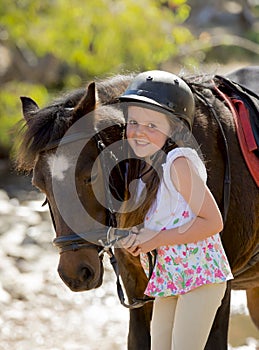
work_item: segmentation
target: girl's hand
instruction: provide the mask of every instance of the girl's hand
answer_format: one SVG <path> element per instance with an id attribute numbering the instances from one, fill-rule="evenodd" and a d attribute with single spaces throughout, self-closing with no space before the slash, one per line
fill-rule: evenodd
<path id="1" fill-rule="evenodd" d="M 138 256 L 141 252 L 146 253 L 151 251 L 155 249 L 159 246 L 157 240 L 157 239 L 159 232 L 155 231 L 145 228 L 143 228 L 138 231 L 136 227 L 132 227 L 132 231 L 137 233 L 132 233 L 127 237 L 121 240 L 120 241 L 120 245 L 130 253 L 134 256 Z"/>
<path id="2" fill-rule="evenodd" d="M 138 256 L 140 254 L 140 250 L 138 236 L 138 229 L 135 227 L 134 226 L 131 230 L 132 233 L 127 237 L 122 239 L 119 241 L 120 247 L 124 248 L 125 249 L 134 256 Z"/>
<path id="3" fill-rule="evenodd" d="M 159 232 L 151 230 L 146 228 L 142 228 L 139 232 L 138 237 L 138 241 L 139 241 L 138 245 L 140 249 L 141 252 L 146 253 L 158 248 L 159 245 L 157 241 Z"/>

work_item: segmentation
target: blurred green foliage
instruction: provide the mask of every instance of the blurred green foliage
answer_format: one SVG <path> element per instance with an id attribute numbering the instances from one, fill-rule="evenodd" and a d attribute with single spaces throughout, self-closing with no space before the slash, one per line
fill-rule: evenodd
<path id="1" fill-rule="evenodd" d="M 165 1 L 153 0 L 89 0 L 85 1 L 77 0 L 70 1 L 64 0 L 48 0 L 44 1 L 38 0 L 17 0 L 13 1 L 3 0 L 1 4 L 1 21 L 2 25 L 8 33 L 9 40 L 25 50 L 28 49 L 38 56 L 42 56 L 49 52 L 70 65 L 76 66 L 89 77 L 117 71 L 124 67 L 128 69 L 137 69 L 154 68 L 169 57 L 177 54 L 179 44 L 188 42 L 192 40 L 192 34 L 181 26 L 188 16 L 190 9 L 185 0 L 166 1 L 167 6 L 162 6 Z"/>
<path id="2" fill-rule="evenodd" d="M 185 0 L 89 0 L 85 1 L 77 0 L 68 1 L 64 0 L 1 0 L 0 5 L 0 40 L 4 38 L 5 43 L 11 48 L 16 47 L 28 57 L 42 58 L 47 54 L 51 54 L 69 68 L 69 74 L 64 75 L 63 85 L 65 89 L 77 87 L 87 80 L 106 75 L 131 70 L 137 70 L 154 69 L 170 58 L 177 56 L 182 45 L 187 45 L 192 42 L 193 36 L 183 23 L 189 17 L 190 9 Z M 3 85 L 0 94 L 0 147 L 10 148 L 11 144 L 10 128 L 21 116 L 19 99 L 20 95 L 32 96 L 41 106 L 48 100 L 49 87 L 44 87 L 40 81 L 32 84 L 27 76 L 28 83 L 13 81 Z"/>
<path id="3" fill-rule="evenodd" d="M 19 97 L 21 94 L 26 96 L 33 95 L 37 101 L 42 104 L 46 104 L 48 97 L 48 93 L 47 89 L 43 86 L 39 84 L 31 84 L 23 82 L 10 82 L 5 85 L 5 89 L 0 90 L 0 155 L 5 156 L 10 150 L 12 146 L 13 142 L 15 138 L 15 134 L 13 134 L 15 130 L 14 126 L 21 118 L 21 105 Z"/>

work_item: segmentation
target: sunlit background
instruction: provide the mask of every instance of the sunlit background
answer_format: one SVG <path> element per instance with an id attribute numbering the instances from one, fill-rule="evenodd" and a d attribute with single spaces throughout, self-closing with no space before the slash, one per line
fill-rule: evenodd
<path id="1" fill-rule="evenodd" d="M 65 350 L 126 349 L 128 313 L 119 303 L 116 294 L 115 278 L 107 261 L 104 285 L 97 290 L 83 293 L 74 293 L 68 290 L 59 278 L 56 271 L 58 255 L 51 244 L 53 233 L 47 210 L 41 206 L 44 197 L 31 187 L 29 178 L 16 175 L 11 162 L 12 148 L 15 138 L 13 127 L 21 117 L 20 96 L 30 96 L 42 107 L 62 92 L 84 86 L 90 81 L 113 75 L 152 69 L 163 69 L 178 74 L 225 73 L 244 66 L 259 64 L 259 0 L 222 1 L 184 0 L 122 0 L 44 0 L 1 0 L 0 5 L 0 230 L 0 306 L 0 350 Z M 259 348 L 259 334 L 248 315 L 244 292 L 233 292 L 232 297 L 229 339 L 229 349 L 255 350 Z"/>

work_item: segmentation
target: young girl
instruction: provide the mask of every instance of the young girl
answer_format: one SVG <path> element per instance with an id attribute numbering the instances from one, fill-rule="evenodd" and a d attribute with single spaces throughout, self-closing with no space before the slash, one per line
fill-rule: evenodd
<path id="1" fill-rule="evenodd" d="M 134 227 L 132 235 L 122 240 L 122 246 L 135 256 L 140 256 L 142 265 L 147 275 L 149 270 L 149 261 L 146 253 L 156 251 L 156 258 L 153 270 L 144 294 L 155 298 L 151 326 L 151 350 L 202 350 L 205 346 L 216 312 L 225 293 L 226 281 L 233 278 L 221 241 L 219 233 L 223 229 L 222 218 L 216 202 L 206 184 L 207 176 L 205 166 L 195 150 L 186 146 L 187 139 L 191 145 L 195 143 L 190 131 L 192 126 L 195 106 L 193 94 L 188 85 L 180 78 L 170 73 L 162 71 L 150 71 L 138 74 L 120 99 L 123 103 L 127 123 L 126 134 L 131 153 L 128 172 L 129 188 L 137 183 L 136 195 L 130 194 L 119 217 L 120 227 L 129 227 L 141 225 L 141 229 Z"/>

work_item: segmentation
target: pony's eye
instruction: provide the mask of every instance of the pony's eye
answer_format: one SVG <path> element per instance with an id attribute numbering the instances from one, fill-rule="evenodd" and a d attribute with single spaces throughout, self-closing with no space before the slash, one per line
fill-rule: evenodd
<path id="1" fill-rule="evenodd" d="M 97 178 L 98 174 L 96 173 L 97 174 L 92 174 L 91 177 L 87 178 L 84 179 L 84 183 L 86 184 L 90 184 L 95 182 Z"/>

